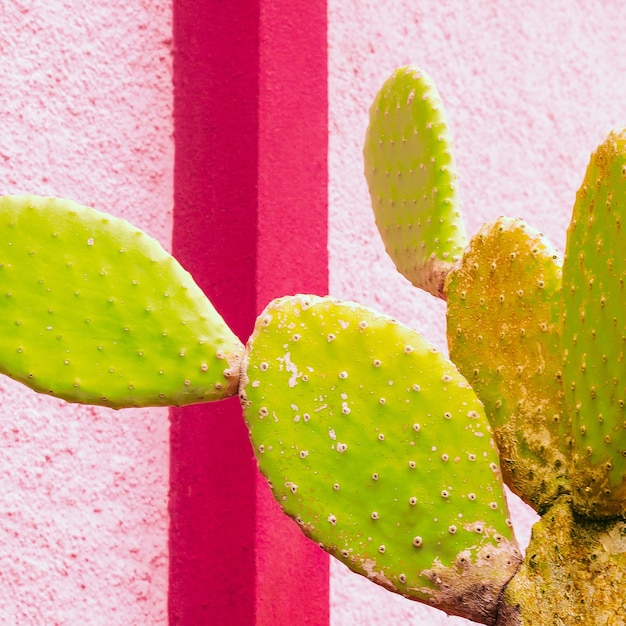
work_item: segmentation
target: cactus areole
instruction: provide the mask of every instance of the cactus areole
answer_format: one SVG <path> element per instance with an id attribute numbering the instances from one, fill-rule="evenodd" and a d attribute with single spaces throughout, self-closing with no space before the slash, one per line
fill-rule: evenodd
<path id="1" fill-rule="evenodd" d="M 404 66 L 389 76 L 372 106 L 364 150 L 365 168 L 378 229 L 397 268 L 418 287 L 446 300 L 450 361 L 414 331 L 366 307 L 328 297 L 294 295 L 273 300 L 261 313 L 245 348 L 182 267 L 149 237 L 126 222 L 66 200 L 11 195 L 0 200 L 0 371 L 39 391 L 72 401 L 115 407 L 178 404 L 218 400 L 238 393 L 257 462 L 281 507 L 313 541 L 356 572 L 391 591 L 479 623 L 518 626 L 626 623 L 621 590 L 626 582 L 626 256 L 621 227 L 626 220 L 626 130 L 613 131 L 592 156 L 575 204 L 564 257 L 539 233 L 520 220 L 502 217 L 484 226 L 467 244 L 458 201 L 456 177 L 443 107 L 432 80 L 419 68 Z M 505 483 L 541 515 L 524 557 L 514 537 L 503 488 Z"/>

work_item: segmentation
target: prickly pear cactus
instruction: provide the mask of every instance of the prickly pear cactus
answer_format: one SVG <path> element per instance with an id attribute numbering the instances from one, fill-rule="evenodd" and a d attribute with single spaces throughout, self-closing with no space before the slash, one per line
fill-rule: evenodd
<path id="1" fill-rule="evenodd" d="M 408 66 L 397 69 L 382 87 L 370 109 L 370 121 L 364 147 L 365 176 L 368 182 L 376 223 L 387 250 L 400 272 L 415 285 L 442 298 L 445 277 L 454 263 L 459 260 L 466 243 L 465 231 L 458 205 L 455 166 L 451 149 L 451 141 L 442 102 L 432 79 L 420 68 Z"/>
<path id="2" fill-rule="evenodd" d="M 564 262 L 545 238 L 521 221 L 503 217 L 483 227 L 457 261 L 444 268 L 443 294 L 431 288 L 443 275 L 421 264 L 428 277 L 414 283 L 448 301 L 448 339 L 452 358 L 484 404 L 498 445 L 503 476 L 510 487 L 544 516 L 534 532 L 524 564 L 506 587 L 498 614 L 498 624 L 588 624 L 626 623 L 626 611 L 612 590 L 621 585 L 626 569 L 623 544 L 626 489 L 626 400 L 623 365 L 626 337 L 626 318 L 623 305 L 626 258 L 620 232 L 626 212 L 626 130 L 613 132 L 592 156 L 583 185 L 577 195 Z M 383 239 L 389 240 L 388 231 L 405 235 L 423 223 L 446 223 L 435 203 L 429 204 L 425 214 L 416 208 L 408 218 L 396 208 L 398 182 L 392 173 L 410 171 L 418 151 L 422 162 L 438 163 L 440 153 L 435 143 L 423 144 L 410 155 L 399 156 L 397 121 L 392 104 L 380 114 L 371 113 L 371 126 L 366 139 L 366 174 L 370 160 L 375 163 L 369 176 L 374 212 L 398 218 L 392 229 L 376 217 Z M 394 92 L 398 117 L 407 114 L 401 85 L 411 71 L 404 67 L 383 85 L 372 112 Z M 414 112 L 413 128 L 427 136 L 433 124 L 428 113 Z M 421 249 L 437 249 L 442 239 L 431 233 Z M 370 137 L 379 136 L 379 160 L 368 157 L 376 148 Z M 401 270 L 397 248 L 386 246 Z M 391 148 L 381 139 L 388 131 Z"/>
<path id="3" fill-rule="evenodd" d="M 109 406 L 116 408 L 144 405 L 177 405 L 222 398 L 237 393 L 238 365 L 243 347 L 187 272 L 160 245 L 137 228 L 119 219 L 66 200 L 33 196 L 7 196 L 0 199 L 0 370 L 38 391 L 72 401 Z"/>
<path id="4" fill-rule="evenodd" d="M 541 235 L 519 219 L 501 218 L 485 225 L 471 241 L 460 266 L 451 272 L 446 283 L 448 310 L 447 315 L 450 356 L 470 382 L 485 405 L 498 442 L 505 481 L 512 490 L 538 510 L 543 511 L 560 494 L 569 490 L 567 476 L 569 468 L 567 440 L 569 425 L 563 415 L 563 394 L 561 377 L 557 374 L 561 367 L 560 316 L 561 266 L 560 256 Z"/>
<path id="5" fill-rule="evenodd" d="M 626 252 L 622 229 L 626 222 L 626 130 L 612 132 L 605 142 L 592 155 L 583 184 L 577 195 L 573 218 L 568 233 L 566 256 L 563 271 L 563 301 L 564 305 L 563 334 L 564 356 L 563 372 L 566 407 L 572 421 L 574 503 L 578 512 L 595 517 L 607 517 L 626 514 L 626 364 L 624 359 L 626 348 L 626 311 L 624 299 L 626 272 Z"/>
<path id="6" fill-rule="evenodd" d="M 143 404 L 176 404 L 216 400 L 238 392 L 259 464 L 283 510 L 298 522 L 303 532 L 355 571 L 394 592 L 484 624 L 519 626 L 626 623 L 621 590 L 626 579 L 626 315 L 624 305 L 626 254 L 621 231 L 626 215 L 626 131 L 614 131 L 593 155 L 575 205 L 564 262 L 543 236 L 519 220 L 502 218 L 484 226 L 467 247 L 457 200 L 453 161 L 441 103 L 431 80 L 419 68 L 407 67 L 394 72 L 373 103 L 364 152 L 367 176 L 378 227 L 397 268 L 418 286 L 448 301 L 448 337 L 453 364 L 410 329 L 361 305 L 301 294 L 272 301 L 259 317 L 245 349 L 185 271 L 158 244 L 127 223 L 67 201 L 32 196 L 0 198 L 0 370 L 37 390 L 74 401 L 121 407 Z M 541 514 L 523 562 L 508 517 L 501 477 Z"/>
<path id="7" fill-rule="evenodd" d="M 364 307 L 327 298 L 298 296 L 273 301 L 259 317 L 243 361 L 241 399 L 261 471 L 267 476 L 283 509 L 298 522 L 303 531 L 353 570 L 397 593 L 491 624 L 502 588 L 518 568 L 521 556 L 511 530 L 493 435 L 479 400 L 456 368 L 414 331 Z"/>

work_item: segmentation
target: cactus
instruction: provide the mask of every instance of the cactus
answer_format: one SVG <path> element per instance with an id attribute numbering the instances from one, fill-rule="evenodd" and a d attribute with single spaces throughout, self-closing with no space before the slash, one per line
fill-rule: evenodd
<path id="1" fill-rule="evenodd" d="M 273 491 L 286 513 L 295 518 L 304 532 L 352 569 L 391 590 L 458 614 L 460 596 L 464 615 L 486 618 L 496 609 L 500 591 L 519 565 L 520 553 L 510 527 L 497 456 L 488 422 L 476 395 L 456 368 L 414 331 L 364 307 L 327 298 L 298 296 L 274 301 L 261 313 L 247 349 L 242 370 L 242 403 L 261 471 L 270 478 Z"/>
<path id="2" fill-rule="evenodd" d="M 457 200 L 456 173 L 444 109 L 435 85 L 426 73 L 415 67 L 407 67 L 396 71 L 383 85 L 370 109 L 370 119 L 364 147 L 365 175 L 369 186 L 376 223 L 388 253 L 394 261 L 398 270 L 416 286 L 438 296 L 442 296 L 444 279 L 455 262 L 459 260 L 466 244 L 466 235 Z"/>
<path id="3" fill-rule="evenodd" d="M 0 266 L 2 293 L 0 328 L 1 371 L 39 391 L 69 400 L 118 408 L 145 405 L 177 405 L 224 398 L 237 393 L 238 363 L 244 348 L 188 274 L 157 242 L 125 221 L 70 202 L 53 198 L 4 196 L 0 201 Z"/>
<path id="4" fill-rule="evenodd" d="M 542 235 L 520 220 L 502 217 L 484 226 L 467 244 L 458 201 L 453 160 L 442 104 L 432 80 L 419 68 L 404 67 L 391 74 L 372 105 L 364 150 L 365 170 L 377 224 L 388 251 L 400 271 L 417 286 L 446 301 L 450 361 L 413 330 L 360 304 L 301 294 L 273 300 L 260 315 L 245 348 L 188 275 L 156 242 L 125 222 L 71 202 L 33 196 L 0 199 L 0 370 L 39 391 L 75 401 L 116 407 L 213 401 L 238 393 L 258 463 L 282 509 L 297 522 L 304 534 L 358 573 L 396 593 L 480 623 L 508 626 L 547 624 L 620 624 L 626 621 L 620 590 L 626 575 L 626 393 L 624 365 L 626 327 L 623 300 L 626 253 L 619 240 L 626 205 L 626 131 L 615 131 L 594 153 L 575 203 L 564 260 Z M 541 514 L 523 558 L 511 527 L 503 488 L 505 483 Z"/>
<path id="5" fill-rule="evenodd" d="M 567 490 L 568 450 L 566 443 L 567 429 L 562 416 L 563 395 L 561 381 L 553 375 L 560 369 L 559 298 L 561 283 L 561 261 L 558 254 L 541 235 L 519 220 L 501 218 L 485 225 L 473 239 L 458 268 L 451 273 L 447 284 L 448 306 L 448 340 L 451 357 L 471 383 L 485 405 L 498 442 L 504 479 L 511 489 L 537 510 L 542 511 L 561 493 Z"/>
<path id="6" fill-rule="evenodd" d="M 626 515 L 626 400 L 624 354 L 626 339 L 626 314 L 623 303 L 625 253 L 621 238 L 621 224 L 626 198 L 626 130 L 611 133 L 592 156 L 583 184 L 577 195 L 573 218 L 568 233 L 566 257 L 563 269 L 563 338 L 564 352 L 563 373 L 566 409 L 572 420 L 573 488 L 574 506 L 578 512 L 595 517 Z"/>

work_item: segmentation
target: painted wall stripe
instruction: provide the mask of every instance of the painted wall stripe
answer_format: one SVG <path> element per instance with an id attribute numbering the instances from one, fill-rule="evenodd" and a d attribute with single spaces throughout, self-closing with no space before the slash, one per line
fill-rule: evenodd
<path id="1" fill-rule="evenodd" d="M 325 0 L 238 0 L 226 3 L 215 0 L 174 0 L 174 103 L 176 152 L 173 252 L 193 275 L 237 334 L 244 340 L 250 335 L 255 317 L 271 298 L 296 292 L 326 293 L 328 289 L 327 228 L 327 35 Z M 216 624 L 328 624 L 328 559 L 314 544 L 302 538 L 294 523 L 283 516 L 256 468 L 236 398 L 218 404 L 171 410 L 169 623 L 181 625 Z"/>

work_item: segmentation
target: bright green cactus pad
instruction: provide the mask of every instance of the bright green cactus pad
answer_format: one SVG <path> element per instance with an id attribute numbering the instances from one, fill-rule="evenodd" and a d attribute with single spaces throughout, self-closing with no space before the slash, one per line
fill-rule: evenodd
<path id="1" fill-rule="evenodd" d="M 455 261 L 459 259 L 466 244 L 465 230 L 458 206 L 456 186 L 456 174 L 451 144 L 442 102 L 432 79 L 418 67 L 409 66 L 397 69 L 381 88 L 370 109 L 370 122 L 364 145 L 365 174 L 368 182 L 376 222 L 387 251 L 401 273 L 415 285 L 439 297 L 443 296 L 443 280 Z"/>
<path id="2" fill-rule="evenodd" d="M 566 438 L 570 427 L 563 418 L 563 395 L 560 374 L 562 356 L 559 337 L 560 319 L 561 258 L 543 236 L 520 220 L 504 217 L 484 226 L 471 241 L 459 268 L 452 271 L 446 284 L 448 308 L 448 341 L 451 358 L 470 382 L 484 404 L 498 443 L 504 479 L 510 488 L 538 510 L 544 509 L 558 494 L 566 489 L 568 466 Z"/>
<path id="3" fill-rule="evenodd" d="M 491 610 L 501 587 L 515 571 L 520 557 L 507 514 L 495 444 L 480 402 L 453 365 L 415 332 L 363 306 L 315 296 L 296 296 L 275 300 L 260 314 L 242 365 L 242 404 L 261 471 L 270 481 L 276 499 L 307 535 L 357 572 L 393 591 L 453 612 L 469 606 L 478 614 Z"/>
<path id="4" fill-rule="evenodd" d="M 225 397 L 237 393 L 238 365 L 243 347 L 190 276 L 157 242 L 128 222 L 66 200 L 28 196 L 8 196 L 0 198 L 0 371 L 39 391 L 71 401 L 117 407 L 148 405 L 179 405 Z"/>
<path id="5" fill-rule="evenodd" d="M 626 514 L 626 287 L 626 247 L 624 237 L 626 229 L 626 130 L 612 132 L 592 156 L 582 186 L 578 192 L 567 240 L 566 257 L 563 269 L 563 297 L 564 303 L 563 344 L 566 349 L 563 369 L 567 407 L 573 418 L 573 476 L 575 505 L 579 512 L 598 517 Z"/>

